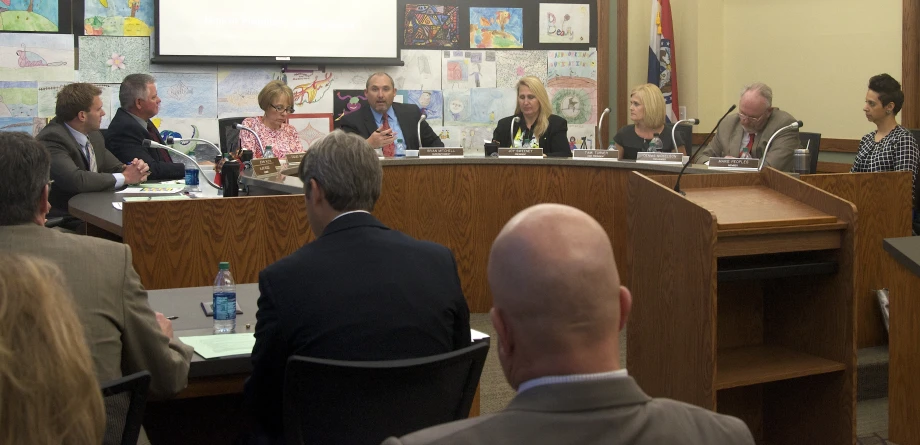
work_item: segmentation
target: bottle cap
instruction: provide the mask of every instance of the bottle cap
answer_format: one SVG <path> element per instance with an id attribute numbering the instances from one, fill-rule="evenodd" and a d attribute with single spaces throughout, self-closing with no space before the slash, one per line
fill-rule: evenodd
<path id="1" fill-rule="evenodd" d="M 403 139 L 397 139 L 397 142 L 402 143 L 403 141 Z"/>
<path id="2" fill-rule="evenodd" d="M 220 262 L 219 265 L 219 270 L 229 270 L 230 264 L 229 262 Z"/>

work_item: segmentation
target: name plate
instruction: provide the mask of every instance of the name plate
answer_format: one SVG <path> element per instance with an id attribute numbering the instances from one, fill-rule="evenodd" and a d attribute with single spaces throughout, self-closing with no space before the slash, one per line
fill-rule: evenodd
<path id="1" fill-rule="evenodd" d="M 257 177 L 267 176 L 279 173 L 281 164 L 279 158 L 263 158 L 259 159 L 253 159 L 251 163 L 253 170 L 254 176 Z"/>
<path id="2" fill-rule="evenodd" d="M 462 158 L 464 155 L 464 151 L 462 147 L 434 147 L 424 148 L 425 147 L 418 149 L 418 156 L 421 158 L 441 158 L 445 157 L 454 158 Z"/>
<path id="3" fill-rule="evenodd" d="M 289 165 L 297 165 L 301 163 L 306 153 L 289 153 L 284 157 Z"/>
<path id="4" fill-rule="evenodd" d="M 639 152 L 637 155 L 637 162 L 669 163 L 682 164 L 682 159 L 683 155 L 679 152 Z"/>
<path id="5" fill-rule="evenodd" d="M 618 150 L 610 150 L 576 149 L 572 151 L 574 159 L 601 159 L 618 160 Z"/>
<path id="6" fill-rule="evenodd" d="M 543 152 L 542 148 L 499 148 L 498 153 L 499 157 L 536 157 L 543 158 Z"/>
<path id="7" fill-rule="evenodd" d="M 751 170 L 756 171 L 760 164 L 760 159 L 750 158 L 735 158 L 713 157 L 709 159 L 709 169 L 724 169 Z"/>

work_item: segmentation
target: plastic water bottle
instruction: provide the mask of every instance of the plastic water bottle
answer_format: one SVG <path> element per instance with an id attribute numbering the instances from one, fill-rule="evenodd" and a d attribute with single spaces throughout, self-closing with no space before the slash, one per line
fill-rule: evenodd
<path id="1" fill-rule="evenodd" d="M 214 334 L 218 334 L 231 333 L 235 332 L 236 322 L 236 293 L 235 284 L 230 271 L 229 262 L 221 262 L 219 265 L 219 271 L 216 277 L 213 290 L 213 312 Z"/>
<path id="2" fill-rule="evenodd" d="M 660 138 L 658 133 L 655 133 L 652 139 L 649 144 L 648 152 L 659 152 L 663 150 L 663 143 Z"/>
<path id="3" fill-rule="evenodd" d="M 275 156 L 272 149 L 272 146 L 268 145 L 270 146 L 266 146 L 263 154 L 263 158 L 274 158 Z"/>
<path id="4" fill-rule="evenodd" d="M 616 148 L 615 141 L 611 140 L 609 143 L 608 148 L 606 149 L 611 150 L 616 150 Z"/>
<path id="5" fill-rule="evenodd" d="M 395 156 L 398 157 L 405 157 L 406 153 L 406 146 L 402 139 L 397 139 L 396 143 L 395 144 Z"/>

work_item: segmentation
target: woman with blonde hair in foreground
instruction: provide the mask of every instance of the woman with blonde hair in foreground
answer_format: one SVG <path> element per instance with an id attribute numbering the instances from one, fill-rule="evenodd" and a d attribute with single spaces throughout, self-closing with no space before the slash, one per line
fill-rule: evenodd
<path id="1" fill-rule="evenodd" d="M 54 444 L 97 445 L 102 442 L 105 426 L 105 416 L 100 388 L 95 377 L 89 350 L 85 342 L 83 330 L 61 272 L 56 266 L 44 260 L 29 256 L 0 253 L 0 444 L 50 445 Z"/>

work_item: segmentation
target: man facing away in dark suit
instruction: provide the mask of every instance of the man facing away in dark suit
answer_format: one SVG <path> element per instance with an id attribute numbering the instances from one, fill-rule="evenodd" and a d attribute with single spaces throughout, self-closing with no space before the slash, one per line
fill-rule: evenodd
<path id="1" fill-rule="evenodd" d="M 374 148 L 382 148 L 385 157 L 394 156 L 395 142 L 401 138 L 406 145 L 407 150 L 419 150 L 418 124 L 422 114 L 415 104 L 393 103 L 397 91 L 392 77 L 381 71 L 370 76 L 366 83 L 365 95 L 369 105 L 345 116 L 339 121 L 339 128 L 347 132 L 357 134 L 366 139 L 368 144 Z M 444 147 L 443 143 L 427 122 L 423 121 L 420 126 L 422 147 Z"/>
<path id="2" fill-rule="evenodd" d="M 53 185 L 49 181 L 52 159 L 47 149 L 29 135 L 16 132 L 0 132 L 0 250 L 42 257 L 57 264 L 63 272 L 85 332 L 93 360 L 96 377 L 101 384 L 145 369 L 151 373 L 149 396 L 154 399 L 168 398 L 186 387 L 192 350 L 173 335 L 172 323 L 162 313 L 156 313 L 149 307 L 147 295 L 132 264 L 131 248 L 126 245 L 90 236 L 70 234 L 44 227 L 45 217 L 51 206 L 48 200 Z M 142 429 L 139 444 L 149 443 Z"/>
<path id="3" fill-rule="evenodd" d="M 469 310 L 462 291 L 454 257 L 449 249 L 436 243 L 416 240 L 386 226 L 370 214 L 381 192 L 383 170 L 373 149 L 359 136 L 337 130 L 312 144 L 302 161 L 298 174 L 304 185 L 307 218 L 316 238 L 292 254 L 269 266 L 260 273 L 257 319 L 252 357 L 253 371 L 245 386 L 246 401 L 261 430 L 258 434 L 278 440 L 282 438 L 282 395 L 286 361 L 292 355 L 351 361 L 395 360 L 431 356 L 463 348 L 470 344 Z"/>
<path id="4" fill-rule="evenodd" d="M 105 114 L 101 97 L 102 91 L 96 86 L 86 83 L 75 83 L 64 86 L 57 95 L 55 117 L 37 136 L 51 154 L 51 179 L 56 182 L 49 196 L 52 216 L 67 216 L 68 202 L 74 195 L 81 193 L 109 191 L 120 188 L 125 185 L 142 183 L 147 177 L 149 169 L 145 161 L 135 158 L 129 159 L 130 165 L 123 164 L 107 150 L 102 136 L 99 131 L 102 118 Z"/>
<path id="5" fill-rule="evenodd" d="M 424 429 L 399 439 L 389 438 L 384 445 L 449 444 L 646 444 L 754 444 L 751 433 L 742 421 L 678 401 L 649 398 L 619 364 L 619 332 L 625 326 L 633 296 L 620 283 L 609 238 L 598 222 L 580 210 L 557 204 L 541 204 L 521 211 L 507 223 L 494 242 L 488 263 L 488 277 L 494 301 L 490 316 L 497 335 L 499 359 L 508 382 L 518 393 L 504 411 Z"/>
<path id="6" fill-rule="evenodd" d="M 121 161 L 126 162 L 136 158 L 143 160 L 150 168 L 149 180 L 159 180 L 180 179 L 185 176 L 185 164 L 173 162 L 167 150 L 160 148 L 143 146 L 143 140 L 148 139 L 162 144 L 163 142 L 156 127 L 150 119 L 158 114 L 161 101 L 159 97 L 154 78 L 148 74 L 137 73 L 126 76 L 121 84 L 119 92 L 120 106 L 106 132 L 105 140 L 107 148 Z"/>

